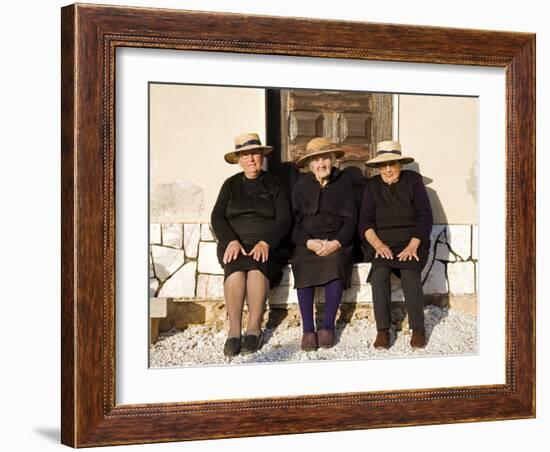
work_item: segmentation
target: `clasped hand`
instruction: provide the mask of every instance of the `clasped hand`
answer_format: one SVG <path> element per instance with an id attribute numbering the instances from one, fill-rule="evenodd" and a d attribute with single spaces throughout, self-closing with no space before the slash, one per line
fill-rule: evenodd
<path id="1" fill-rule="evenodd" d="M 326 256 L 338 250 L 342 246 L 338 240 L 331 240 L 309 239 L 306 244 L 307 248 L 314 253 L 319 256 Z"/>

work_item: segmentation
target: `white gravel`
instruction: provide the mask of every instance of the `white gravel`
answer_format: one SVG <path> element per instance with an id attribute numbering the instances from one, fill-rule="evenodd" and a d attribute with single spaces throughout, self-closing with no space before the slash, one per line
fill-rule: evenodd
<path id="1" fill-rule="evenodd" d="M 264 344 L 257 353 L 228 358 L 223 355 L 223 348 L 226 338 L 226 333 L 218 327 L 203 325 L 190 327 L 182 331 L 175 330 L 161 335 L 157 343 L 150 348 L 150 366 L 155 368 L 218 365 L 232 365 L 244 363 L 263 363 L 320 360 L 351 360 L 375 358 L 475 354 L 477 350 L 477 318 L 470 314 L 431 305 L 425 308 L 425 322 L 428 344 L 424 349 L 412 349 L 409 345 L 410 333 L 392 331 L 392 340 L 393 344 L 389 350 L 375 350 L 372 345 L 376 334 L 375 323 L 365 319 L 354 320 L 346 324 L 336 324 L 336 345 L 330 349 L 320 349 L 314 352 L 304 352 L 300 350 L 301 327 L 282 324 L 275 328 L 264 330 Z"/>

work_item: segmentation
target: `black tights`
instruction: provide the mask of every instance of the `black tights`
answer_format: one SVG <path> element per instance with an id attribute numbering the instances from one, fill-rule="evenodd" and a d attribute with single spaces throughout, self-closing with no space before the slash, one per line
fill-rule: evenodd
<path id="1" fill-rule="evenodd" d="M 392 270 L 386 267 L 376 267 L 372 272 L 370 280 L 372 291 L 375 317 L 377 330 L 389 329 L 391 322 L 391 292 L 390 277 Z M 401 284 L 404 296 L 408 316 L 409 328 L 415 330 L 424 330 L 424 300 L 421 280 L 418 271 L 401 269 Z"/>

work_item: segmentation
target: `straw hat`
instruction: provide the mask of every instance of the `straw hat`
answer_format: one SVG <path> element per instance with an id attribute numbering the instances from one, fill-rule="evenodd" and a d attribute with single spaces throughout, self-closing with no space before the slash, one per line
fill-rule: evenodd
<path id="1" fill-rule="evenodd" d="M 377 144 L 377 155 L 373 158 L 367 161 L 365 164 L 370 167 L 375 168 L 381 163 L 393 161 L 399 161 L 405 164 L 413 162 L 414 158 L 407 156 L 402 155 L 401 150 L 401 144 L 397 141 L 382 141 Z"/>
<path id="2" fill-rule="evenodd" d="M 235 145 L 234 150 L 225 154 L 224 157 L 225 161 L 231 164 L 236 164 L 238 161 L 238 154 L 241 152 L 255 149 L 262 150 L 264 155 L 269 154 L 272 150 L 272 146 L 263 146 L 260 141 L 259 135 L 255 133 L 248 133 L 237 136 L 234 141 Z"/>
<path id="3" fill-rule="evenodd" d="M 345 153 L 338 145 L 329 142 L 326 138 L 322 137 L 318 137 L 311 140 L 307 143 L 305 153 L 296 160 L 296 165 L 301 168 L 304 166 L 306 159 L 313 156 L 327 153 L 332 152 L 334 153 L 336 158 L 342 157 Z"/>

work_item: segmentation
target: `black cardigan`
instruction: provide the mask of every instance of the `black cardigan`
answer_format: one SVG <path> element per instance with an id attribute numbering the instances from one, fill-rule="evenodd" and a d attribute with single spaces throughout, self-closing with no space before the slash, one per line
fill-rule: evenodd
<path id="1" fill-rule="evenodd" d="M 355 235 L 357 220 L 357 211 L 352 184 L 347 175 L 337 168 L 333 168 L 328 182 L 323 188 L 311 173 L 305 175 L 297 182 L 292 195 L 292 205 L 295 217 L 295 223 L 292 235 L 292 241 L 297 245 L 306 246 L 307 240 L 314 239 L 338 240 L 342 246 L 346 246 L 352 242 Z"/>
<path id="2" fill-rule="evenodd" d="M 240 172 L 228 178 L 221 187 L 219 194 L 211 215 L 212 228 L 220 246 L 224 249 L 232 240 L 237 240 L 242 244 L 264 240 L 273 249 L 277 248 L 289 234 L 292 221 L 288 197 L 279 180 L 276 176 L 263 172 L 255 179 L 251 180 L 245 179 L 244 173 Z M 244 190 L 251 189 L 250 195 Z"/>
<path id="3" fill-rule="evenodd" d="M 386 245 L 399 247 L 406 246 L 412 237 L 418 238 L 423 246 L 429 243 L 430 234 L 433 223 L 433 218 L 429 200 L 421 175 L 413 171 L 407 170 L 402 170 L 398 181 L 393 184 L 386 184 L 379 175 L 370 178 L 365 189 L 359 219 L 359 234 L 363 239 L 367 230 L 372 228 Z"/>

